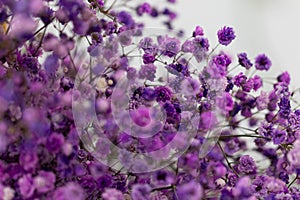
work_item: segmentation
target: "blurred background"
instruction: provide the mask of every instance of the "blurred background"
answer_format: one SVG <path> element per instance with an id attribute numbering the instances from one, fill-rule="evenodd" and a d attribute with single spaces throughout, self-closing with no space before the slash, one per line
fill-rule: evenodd
<path id="1" fill-rule="evenodd" d="M 226 52 L 231 53 L 235 57 L 236 54 L 243 51 L 247 52 L 249 57 L 253 60 L 258 53 L 266 53 L 271 59 L 273 64 L 272 69 L 268 72 L 261 72 L 260 74 L 265 77 L 275 77 L 279 73 L 288 70 L 292 78 L 291 86 L 291 90 L 300 87 L 300 50 L 298 49 L 300 45 L 300 0 L 208 0 L 177 0 L 177 4 L 175 4 L 174 9 L 177 10 L 179 16 L 175 23 L 176 28 L 183 28 L 188 35 L 193 31 L 196 25 L 202 26 L 207 37 L 209 38 L 211 46 L 214 47 L 217 43 L 216 31 L 225 25 L 234 27 L 237 36 L 235 41 L 226 48 Z"/>

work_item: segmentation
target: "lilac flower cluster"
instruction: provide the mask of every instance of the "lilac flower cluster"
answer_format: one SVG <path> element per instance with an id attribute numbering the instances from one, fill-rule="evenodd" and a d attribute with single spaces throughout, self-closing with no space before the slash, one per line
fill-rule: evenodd
<path id="1" fill-rule="evenodd" d="M 273 78 L 271 83 L 261 75 L 272 67 L 271 59 L 264 53 L 252 58 L 242 51 L 235 56 L 217 48 L 220 44 L 225 48 L 237 39 L 235 30 L 228 26 L 221 27 L 216 33 L 219 42 L 213 49 L 201 26 L 196 27 L 185 41 L 181 33 L 175 36 L 168 35 L 144 36 L 147 30 L 142 22 L 144 15 L 161 19 L 163 24 L 171 31 L 176 14 L 167 5 L 177 3 L 173 0 L 165 0 L 166 7 L 145 2 L 137 4 L 133 1 L 73 0 L 50 1 L 46 0 L 1 0 L 0 8 L 0 199 L 8 200 L 35 199 L 76 200 L 95 199 L 114 200 L 146 200 L 169 199 L 179 200 L 220 199 L 282 199 L 295 200 L 300 199 L 300 105 L 297 95 L 299 89 L 292 91 L 290 87 L 290 77 L 287 71 Z M 84 53 L 88 55 L 88 63 L 78 54 L 85 40 Z M 95 106 L 82 100 L 93 98 Z M 93 111 L 96 117 L 92 118 L 85 111 Z M 265 84 L 271 84 L 271 91 L 265 89 Z"/>

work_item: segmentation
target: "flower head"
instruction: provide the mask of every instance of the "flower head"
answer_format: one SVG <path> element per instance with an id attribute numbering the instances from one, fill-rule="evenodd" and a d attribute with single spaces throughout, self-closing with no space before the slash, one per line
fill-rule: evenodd
<path id="1" fill-rule="evenodd" d="M 258 55 L 255 59 L 255 68 L 258 70 L 264 70 L 268 71 L 270 68 L 272 64 L 271 60 L 264 54 L 262 54 Z"/>
<path id="2" fill-rule="evenodd" d="M 31 175 L 29 174 L 27 174 L 23 176 L 18 180 L 18 183 L 22 197 L 26 198 L 30 198 L 33 195 L 35 188 L 33 183 L 33 179 Z"/>
<path id="3" fill-rule="evenodd" d="M 73 182 L 72 182 L 67 183 L 67 184 L 56 189 L 53 195 L 53 199 L 60 200 L 70 199 L 77 200 L 84 200 L 85 198 L 85 194 L 82 188 L 77 184 Z"/>
<path id="4" fill-rule="evenodd" d="M 149 199 L 151 190 L 151 187 L 147 184 L 141 185 L 143 184 L 136 184 L 138 185 L 134 185 L 132 189 L 132 193 L 131 195 L 133 200 L 145 200 Z"/>
<path id="5" fill-rule="evenodd" d="M 186 200 L 197 200 L 201 199 L 203 194 L 203 190 L 200 184 L 193 181 L 186 183 L 178 187 L 177 192 L 179 199 Z"/>
<path id="6" fill-rule="evenodd" d="M 227 27 L 225 26 L 219 30 L 217 34 L 218 35 L 218 39 L 219 43 L 226 46 L 230 44 L 235 38 L 235 33 L 232 27 Z"/>
<path id="7" fill-rule="evenodd" d="M 241 53 L 239 54 L 238 55 L 238 60 L 239 64 L 247 69 L 250 69 L 253 65 L 249 59 L 248 60 L 247 53 Z"/>
<path id="8" fill-rule="evenodd" d="M 107 188 L 106 190 L 105 188 L 105 192 L 102 195 L 103 199 L 106 200 L 125 200 L 125 198 L 121 191 L 117 190 L 113 188 Z"/>
<path id="9" fill-rule="evenodd" d="M 241 156 L 239 160 L 238 169 L 240 171 L 247 174 L 252 174 L 256 172 L 256 165 L 254 159 L 248 155 L 243 155 L 245 156 Z"/>
<path id="10" fill-rule="evenodd" d="M 173 57 L 174 56 L 179 52 L 180 48 L 180 41 L 176 38 L 172 38 L 167 36 L 163 37 L 161 36 L 157 38 L 159 39 L 158 40 L 161 45 L 161 47 L 160 47 L 163 54 L 169 57 Z"/>
<path id="11" fill-rule="evenodd" d="M 204 34 L 203 28 L 199 26 L 196 26 L 196 27 L 193 33 L 193 37 L 199 36 L 203 36 Z"/>

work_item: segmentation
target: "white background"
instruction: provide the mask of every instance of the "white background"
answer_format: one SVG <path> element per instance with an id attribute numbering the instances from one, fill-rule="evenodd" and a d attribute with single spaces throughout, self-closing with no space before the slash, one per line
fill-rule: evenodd
<path id="1" fill-rule="evenodd" d="M 300 52 L 299 48 L 300 44 L 300 0 L 177 0 L 177 4 L 173 8 L 177 10 L 179 16 L 175 23 L 176 28 L 183 28 L 188 36 L 197 24 L 203 27 L 206 35 L 209 39 L 212 47 L 217 43 L 216 31 L 222 26 L 227 25 L 234 27 L 237 36 L 235 41 L 225 49 L 234 56 L 241 51 L 247 52 L 250 58 L 254 59 L 257 54 L 262 53 L 266 53 L 271 59 L 273 64 L 272 69 L 268 72 L 260 73 L 264 76 L 271 77 L 276 77 L 278 73 L 288 70 L 292 77 L 292 85 L 291 90 L 300 87 Z"/>

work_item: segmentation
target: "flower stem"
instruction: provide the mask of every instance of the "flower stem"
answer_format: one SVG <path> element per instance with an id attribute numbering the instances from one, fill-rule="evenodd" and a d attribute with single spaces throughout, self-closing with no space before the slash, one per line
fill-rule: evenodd
<path id="1" fill-rule="evenodd" d="M 229 73 L 235 69 L 239 66 L 241 65 L 239 64 L 236 65 L 231 69 L 226 73 Z"/>
<path id="2" fill-rule="evenodd" d="M 296 177 L 291 181 L 293 182 L 289 183 L 288 187 L 289 189 L 298 178 L 298 175 L 296 175 Z"/>
<path id="3" fill-rule="evenodd" d="M 238 174 L 233 168 L 231 165 L 231 164 L 228 159 L 225 152 L 224 151 L 219 141 L 217 143 L 221 151 L 228 166 L 238 177 Z"/>
<path id="4" fill-rule="evenodd" d="M 160 187 L 154 188 L 150 191 L 152 192 L 159 191 L 172 189 L 173 187 L 173 185 L 169 185 L 169 186 Z"/>
<path id="5" fill-rule="evenodd" d="M 219 46 L 221 44 L 218 43 L 212 50 L 209 54 L 207 58 L 207 62 L 208 61 L 210 57 Z"/>
<path id="6" fill-rule="evenodd" d="M 220 139 L 224 138 L 239 137 L 249 137 L 256 138 L 260 138 L 269 139 L 263 136 L 257 135 L 253 135 L 241 134 L 239 135 L 226 135 L 220 136 Z"/>

